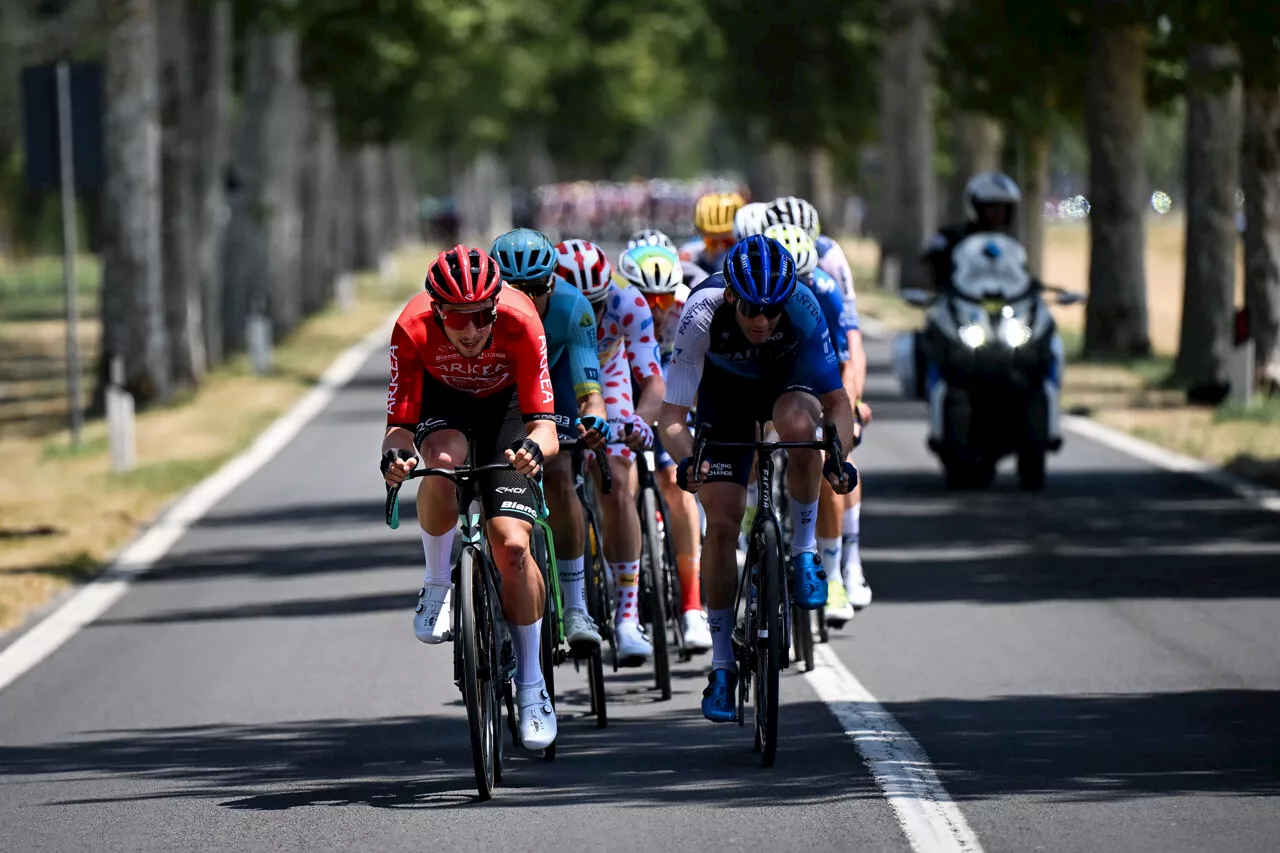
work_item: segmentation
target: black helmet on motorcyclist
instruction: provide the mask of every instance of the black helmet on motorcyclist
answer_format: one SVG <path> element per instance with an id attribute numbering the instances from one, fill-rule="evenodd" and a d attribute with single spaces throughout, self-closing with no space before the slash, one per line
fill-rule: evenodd
<path id="1" fill-rule="evenodd" d="M 1021 200 L 1020 190 L 1015 182 L 1006 175 L 998 172 L 984 172 L 973 176 L 965 187 L 964 202 L 969 221 L 984 231 L 1008 231 L 1012 229 L 1017 208 Z"/>

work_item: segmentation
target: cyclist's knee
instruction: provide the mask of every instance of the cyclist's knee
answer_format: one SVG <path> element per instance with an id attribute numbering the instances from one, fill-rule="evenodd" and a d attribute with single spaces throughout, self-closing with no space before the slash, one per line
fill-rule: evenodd
<path id="1" fill-rule="evenodd" d="M 818 423 L 818 413 L 810 403 L 818 402 L 808 394 L 790 393 L 779 399 L 774 411 L 774 426 L 783 441 L 799 441 L 812 440 Z"/>
<path id="2" fill-rule="evenodd" d="M 530 553 L 530 529 L 527 523 L 513 519 L 500 517 L 490 521 L 488 535 L 490 548 L 495 564 L 501 573 L 505 574 L 522 570 Z"/>
<path id="3" fill-rule="evenodd" d="M 465 459 L 467 452 L 467 440 L 461 432 L 454 430 L 439 430 L 424 437 L 419 449 L 426 467 L 441 467 L 450 468 L 462 463 Z M 451 490 L 456 488 L 446 480 L 438 478 L 428 478 L 436 480 L 446 488 Z"/>

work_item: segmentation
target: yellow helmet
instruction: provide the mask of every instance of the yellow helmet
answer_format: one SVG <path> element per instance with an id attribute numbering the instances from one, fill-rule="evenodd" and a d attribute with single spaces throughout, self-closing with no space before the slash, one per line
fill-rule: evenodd
<path id="1" fill-rule="evenodd" d="M 734 217 L 738 210 L 745 204 L 745 200 L 740 194 L 736 193 L 711 193 L 704 195 L 696 201 L 694 219 L 695 228 L 702 234 L 716 236 L 732 234 Z"/>

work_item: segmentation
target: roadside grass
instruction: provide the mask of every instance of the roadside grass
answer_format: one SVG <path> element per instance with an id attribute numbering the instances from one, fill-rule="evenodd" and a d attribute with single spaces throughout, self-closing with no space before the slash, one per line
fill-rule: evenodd
<path id="1" fill-rule="evenodd" d="M 256 377 L 247 357 L 241 354 L 213 372 L 196 394 L 172 407 L 141 413 L 136 422 L 137 467 L 124 475 L 111 472 L 105 422 L 97 420 L 86 423 L 81 448 L 72 448 L 66 429 L 37 436 L 0 437 L 0 588 L 0 632 L 15 627 L 30 613 L 71 584 L 92 576 L 109 560 L 112 553 L 177 496 L 239 452 L 312 386 L 336 355 L 375 328 L 420 287 L 416 272 L 427 264 L 426 250 L 415 250 L 401 256 L 400 274 L 386 283 L 373 273 L 358 278 L 356 303 L 349 314 L 332 307 L 307 320 L 275 348 L 272 375 Z"/>
<path id="2" fill-rule="evenodd" d="M 1168 385 L 1179 334 L 1183 272 L 1183 219 L 1173 215 L 1149 221 L 1147 247 L 1148 297 L 1150 332 L 1155 352 L 1151 357 L 1113 362 L 1087 362 L 1080 359 L 1084 306 L 1052 307 L 1068 354 L 1068 367 L 1064 374 L 1063 411 L 1082 415 L 1183 454 L 1211 462 L 1250 479 L 1280 488 L 1280 400 L 1264 400 L 1247 409 L 1230 403 L 1216 409 L 1186 405 L 1184 393 Z M 855 268 L 860 311 L 896 330 L 919 328 L 923 314 L 894 295 L 867 284 L 874 281 L 875 246 L 868 240 L 843 242 Z M 1089 253 L 1087 229 L 1079 224 L 1050 226 L 1046 241 L 1045 280 L 1074 291 L 1087 292 Z"/>

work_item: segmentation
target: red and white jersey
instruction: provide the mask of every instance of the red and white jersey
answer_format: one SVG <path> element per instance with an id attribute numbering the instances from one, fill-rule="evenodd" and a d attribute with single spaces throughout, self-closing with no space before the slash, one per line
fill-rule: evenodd
<path id="1" fill-rule="evenodd" d="M 521 412 L 526 420 L 554 418 L 554 398 L 548 364 L 548 349 L 544 328 L 533 303 L 525 294 L 505 285 L 498 292 L 497 317 L 485 349 L 474 358 L 463 357 L 449 341 L 433 313 L 431 295 L 425 291 L 412 298 L 400 314 L 392 333 L 390 352 L 391 373 L 387 400 L 387 424 L 416 428 L 422 407 L 426 376 L 446 386 L 483 398 L 515 385 Z"/>

